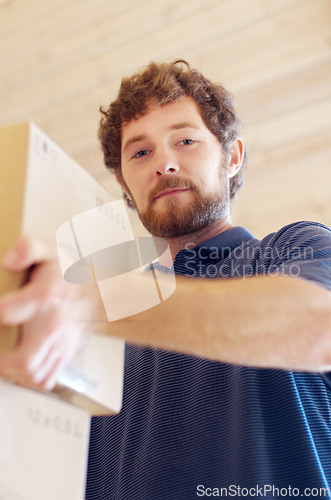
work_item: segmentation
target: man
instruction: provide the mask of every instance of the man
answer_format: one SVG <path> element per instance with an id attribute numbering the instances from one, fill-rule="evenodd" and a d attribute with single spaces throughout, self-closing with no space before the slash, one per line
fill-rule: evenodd
<path id="1" fill-rule="evenodd" d="M 330 425 L 331 396 L 326 376 L 319 373 L 331 370 L 331 231 L 319 223 L 296 222 L 258 241 L 245 228 L 233 227 L 230 214 L 230 200 L 242 184 L 242 165 L 246 161 L 243 142 L 238 134 L 239 123 L 229 94 L 220 86 L 212 83 L 183 61 L 170 64 L 150 64 L 144 71 L 122 82 L 118 98 L 103 113 L 100 129 L 100 138 L 107 166 L 114 170 L 130 204 L 135 206 L 142 221 L 150 232 L 167 240 L 173 257 L 173 267 L 158 266 L 163 272 L 176 272 L 176 292 L 158 306 L 130 318 L 105 325 L 105 332 L 127 340 L 123 409 L 118 416 L 93 418 L 91 430 L 91 440 L 86 498 L 90 500 L 121 499 L 167 500 L 217 496 L 274 498 L 300 496 L 331 497 L 327 490 L 331 482 L 331 438 Z M 47 256 L 48 249 L 43 243 L 28 239 L 19 242 L 5 260 L 6 267 L 14 271 L 37 263 L 28 286 L 0 301 L 0 319 L 6 323 L 23 323 L 22 342 L 16 353 L 0 357 L 0 373 L 25 384 L 51 388 L 63 363 L 81 343 L 82 333 L 75 329 L 69 340 L 65 330 L 87 309 L 93 311 L 96 306 L 85 290 L 65 284 L 58 276 L 55 259 Z M 37 324 L 39 335 L 32 333 Z"/>

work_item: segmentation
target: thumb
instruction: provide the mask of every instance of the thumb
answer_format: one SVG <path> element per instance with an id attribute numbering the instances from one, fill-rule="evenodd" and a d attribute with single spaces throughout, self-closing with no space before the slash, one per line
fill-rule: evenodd
<path id="1" fill-rule="evenodd" d="M 57 258 L 57 251 L 55 246 L 47 242 L 28 236 L 23 236 L 14 245 L 5 255 L 2 261 L 2 266 L 9 271 L 17 272 L 27 269 L 33 265 L 44 261 L 48 261 Z"/>

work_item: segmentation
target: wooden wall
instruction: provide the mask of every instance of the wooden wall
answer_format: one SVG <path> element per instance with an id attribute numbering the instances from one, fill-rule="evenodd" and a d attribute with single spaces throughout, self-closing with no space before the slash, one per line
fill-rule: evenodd
<path id="1" fill-rule="evenodd" d="M 31 118 L 50 135 L 78 161 L 111 189 L 115 189 L 109 173 L 104 168 L 96 137 L 100 105 L 108 104 L 115 96 L 121 79 L 151 61 L 170 61 L 179 57 L 184 58 L 211 78 L 223 84 L 234 93 L 236 106 L 244 124 L 243 135 L 247 144 L 250 159 L 245 186 L 233 207 L 233 217 L 236 224 L 245 225 L 259 237 L 293 220 L 317 220 L 331 225 L 331 0 L 16 0 L 15 0 L 0 0 L 0 125 Z"/>

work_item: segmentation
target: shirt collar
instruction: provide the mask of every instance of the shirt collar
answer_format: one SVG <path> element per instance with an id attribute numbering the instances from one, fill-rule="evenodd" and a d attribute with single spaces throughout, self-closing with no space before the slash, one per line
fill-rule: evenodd
<path id="1" fill-rule="evenodd" d="M 245 227 L 236 226 L 220 233 L 208 240 L 194 247 L 181 250 L 176 256 L 174 263 L 175 270 L 179 269 L 189 259 L 195 258 L 197 260 L 212 261 L 216 259 L 219 261 L 227 257 L 234 249 L 248 241 L 255 238 Z"/>

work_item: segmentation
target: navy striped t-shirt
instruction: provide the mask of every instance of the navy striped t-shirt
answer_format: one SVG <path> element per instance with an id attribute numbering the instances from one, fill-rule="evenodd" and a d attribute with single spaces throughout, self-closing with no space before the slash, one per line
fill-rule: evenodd
<path id="1" fill-rule="evenodd" d="M 220 497 L 231 498 L 331 498 L 329 490 L 331 486 L 331 394 L 327 379 L 316 373 L 303 373 L 271 369 L 260 369 L 228 364 L 156 349 L 127 345 L 126 351 L 123 407 L 119 415 L 92 418 L 86 496 L 86 500 L 185 500 Z M 311 280 L 331 290 L 331 230 L 319 223 L 300 222 L 289 225 L 259 241 L 243 228 L 235 226 L 193 249 L 182 250 L 177 256 L 174 265 L 175 272 L 179 274 L 217 278 L 281 273 Z"/>

